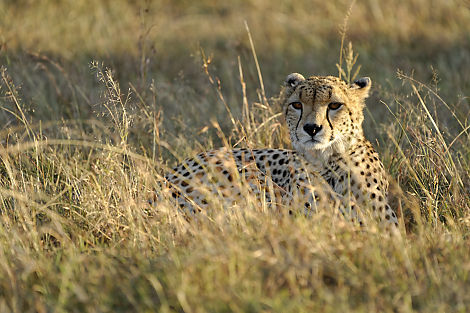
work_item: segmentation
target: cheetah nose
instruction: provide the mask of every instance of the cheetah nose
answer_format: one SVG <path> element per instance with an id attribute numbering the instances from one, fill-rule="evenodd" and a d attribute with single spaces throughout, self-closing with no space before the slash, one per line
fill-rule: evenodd
<path id="1" fill-rule="evenodd" d="M 309 123 L 304 125 L 303 129 L 306 133 L 312 137 L 313 137 L 318 133 L 321 131 L 322 128 L 323 127 L 316 124 L 313 124 Z"/>

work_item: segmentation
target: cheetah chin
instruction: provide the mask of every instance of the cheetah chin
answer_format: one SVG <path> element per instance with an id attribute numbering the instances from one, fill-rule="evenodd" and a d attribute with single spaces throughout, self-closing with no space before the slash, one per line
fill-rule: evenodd
<path id="1" fill-rule="evenodd" d="M 317 141 L 312 138 L 301 143 L 299 142 L 293 142 L 292 144 L 294 149 L 300 153 L 306 159 L 313 164 L 319 161 L 325 161 L 329 159 L 332 154 L 337 153 L 343 153 L 346 149 L 346 144 L 342 137 L 337 137 L 333 140 L 328 142 Z"/>

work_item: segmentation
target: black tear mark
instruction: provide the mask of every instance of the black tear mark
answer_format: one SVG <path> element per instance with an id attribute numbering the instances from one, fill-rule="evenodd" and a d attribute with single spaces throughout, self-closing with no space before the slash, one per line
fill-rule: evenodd
<path id="1" fill-rule="evenodd" d="M 329 114 L 330 110 L 328 107 L 327 110 L 326 117 L 328 122 L 331 129 L 332 131 L 333 129 L 333 127 L 331 122 L 329 118 Z"/>
<path id="2" fill-rule="evenodd" d="M 300 122 L 302 118 L 303 112 L 303 105 L 300 110 L 301 110 L 301 113 L 295 129 L 295 135 L 298 141 L 299 141 L 299 140 L 297 132 L 298 127 Z"/>

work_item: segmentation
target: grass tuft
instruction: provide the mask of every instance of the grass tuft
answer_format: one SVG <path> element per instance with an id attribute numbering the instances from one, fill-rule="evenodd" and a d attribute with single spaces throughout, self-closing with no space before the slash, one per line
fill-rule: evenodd
<path id="1" fill-rule="evenodd" d="M 427 1 L 360 1 L 351 6 L 350 1 L 234 1 L 221 4 L 211 0 L 191 1 L 41 1 L 23 1 L 0 1 L 0 195 L 0 311 L 11 312 L 225 312 L 465 312 L 470 305 L 470 198 L 470 143 L 468 119 L 470 76 L 469 8 L 465 1 L 436 0 L 431 7 Z M 402 212 L 402 237 L 390 237 L 371 228 L 361 230 L 325 211 L 308 218 L 301 215 L 291 217 L 258 202 L 246 191 L 245 201 L 231 208 L 221 206 L 220 195 L 211 197 L 212 209 L 191 218 L 176 208 L 165 190 L 162 175 L 177 162 L 213 147 L 290 148 L 278 98 L 280 83 L 288 73 L 331 75 L 337 70 L 341 78 L 352 82 L 359 74 L 372 77 L 374 91 L 367 103 L 365 132 L 379 152 L 392 180 L 393 206 Z M 161 199 L 156 207 L 146 205 L 155 190 Z"/>

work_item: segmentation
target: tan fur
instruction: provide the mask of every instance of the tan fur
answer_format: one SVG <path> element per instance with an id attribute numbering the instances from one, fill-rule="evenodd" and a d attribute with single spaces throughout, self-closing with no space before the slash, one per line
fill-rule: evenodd
<path id="1" fill-rule="evenodd" d="M 362 128 L 364 100 L 368 95 L 371 83 L 369 78 L 363 78 L 350 85 L 335 77 L 313 76 L 305 80 L 302 75 L 294 73 L 288 76 L 281 94 L 286 121 L 294 150 L 266 149 L 253 150 L 243 149 L 228 150 L 224 149 L 202 153 L 193 158 L 186 160 L 166 176 L 173 196 L 181 207 L 193 211 L 199 211 L 208 207 L 212 198 L 209 194 L 218 194 L 223 202 L 230 204 L 241 202 L 247 191 L 255 194 L 258 199 L 278 204 L 290 210 L 302 205 L 306 211 L 333 208 L 362 224 L 365 216 L 369 215 L 378 218 L 384 225 L 397 225 L 397 217 L 387 204 L 388 183 L 382 163 L 369 141 L 365 139 Z"/>

